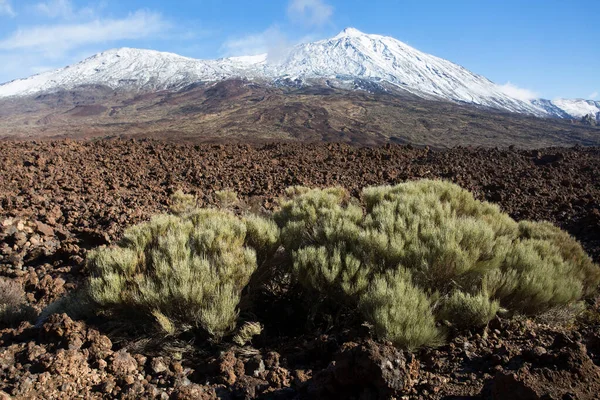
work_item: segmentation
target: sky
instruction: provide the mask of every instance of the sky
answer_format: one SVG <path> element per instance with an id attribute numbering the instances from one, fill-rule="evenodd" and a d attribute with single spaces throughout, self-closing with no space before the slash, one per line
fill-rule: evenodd
<path id="1" fill-rule="evenodd" d="M 332 37 L 348 26 L 364 32 L 391 36 L 420 50 L 452 61 L 499 84 L 520 97 L 600 99 L 600 24 L 597 17 L 598 0 L 261 0 L 106 0 L 98 1 L 76 0 L 0 0 L 0 83 L 72 64 L 101 51 L 119 47 L 132 47 L 167 51 L 194 58 L 214 58 L 242 55 L 251 55 L 288 47 L 298 43 Z"/>

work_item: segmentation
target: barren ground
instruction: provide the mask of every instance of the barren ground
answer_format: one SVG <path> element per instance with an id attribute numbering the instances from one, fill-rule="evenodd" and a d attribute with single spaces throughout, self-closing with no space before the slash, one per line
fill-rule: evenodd
<path id="1" fill-rule="evenodd" d="M 395 183 L 422 178 L 444 178 L 473 191 L 478 198 L 495 202 L 516 219 L 550 220 L 576 237 L 598 263 L 600 251 L 600 148 L 550 148 L 538 150 L 457 149 L 440 151 L 396 145 L 362 148 L 336 144 L 177 145 L 151 140 L 116 140 L 112 141 L 0 142 L 0 275 L 22 282 L 30 303 L 39 310 L 66 293 L 75 290 L 86 277 L 85 256 L 88 249 L 117 240 L 124 228 L 167 209 L 168 196 L 177 189 L 196 194 L 203 205 L 215 204 L 214 190 L 233 188 L 250 207 L 268 212 L 284 189 L 291 185 L 323 186 L 342 185 L 356 195 L 362 186 Z M 595 399 L 600 391 L 600 300 L 589 300 L 588 311 L 574 320 L 565 312 L 537 318 L 495 319 L 486 330 L 461 332 L 445 346 L 408 353 L 371 339 L 367 328 L 317 325 L 308 328 L 287 317 L 290 304 L 283 301 L 265 302 L 265 332 L 248 348 L 193 343 L 190 348 L 161 351 L 124 334 L 108 330 L 102 323 L 74 321 L 58 314 L 37 328 L 26 322 L 17 328 L 0 330 L 0 390 L 16 398 L 257 398 L 280 399 L 306 398 L 525 399 Z"/>
<path id="2" fill-rule="evenodd" d="M 115 91 L 103 86 L 85 87 L 32 97 L 0 99 L 0 139 L 34 139 L 132 137 L 149 137 L 179 143 L 225 142 L 238 141 L 342 142 L 358 145 L 378 145 L 388 143 L 428 145 L 435 148 L 449 148 L 460 145 L 517 147 L 524 148 L 579 145 L 600 146 L 600 127 L 589 127 L 573 121 L 548 118 L 538 118 L 442 101 L 429 101 L 404 93 L 349 91 L 320 86 L 305 88 L 278 87 L 240 80 L 227 80 L 214 84 L 197 84 L 175 92 L 136 93 Z"/>

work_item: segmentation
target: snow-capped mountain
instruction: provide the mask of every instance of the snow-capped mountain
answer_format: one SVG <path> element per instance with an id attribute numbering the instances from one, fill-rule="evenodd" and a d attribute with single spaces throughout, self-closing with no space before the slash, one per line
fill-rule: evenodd
<path id="1" fill-rule="evenodd" d="M 542 114 L 538 108 L 529 103 L 518 100 L 504 93 L 501 87 L 482 76 L 473 73 L 454 63 L 419 51 L 393 38 L 377 35 L 365 34 L 353 28 L 348 28 L 333 38 L 296 46 L 282 62 L 273 67 L 273 72 L 303 79 L 316 78 L 329 78 L 348 79 L 357 78 L 388 82 L 417 95 L 424 97 L 459 101 L 519 112 Z"/>
<path id="2" fill-rule="evenodd" d="M 596 120 L 600 122 L 600 101 L 577 99 L 572 100 L 570 99 L 558 99 L 551 102 L 556 106 L 571 116 L 577 118 L 581 118 L 588 115 L 596 116 Z"/>
<path id="3" fill-rule="evenodd" d="M 61 89 L 70 89 L 83 85 L 103 85 L 113 88 L 135 89 L 147 91 L 170 89 L 177 89 L 195 82 L 204 81 L 215 81 L 234 76 L 251 74 L 252 67 L 264 62 L 264 57 L 241 57 L 219 60 L 198 60 L 164 52 L 126 48 L 122 48 L 99 53 L 71 66 L 0 85 L 0 97 L 31 95 Z"/>
<path id="4" fill-rule="evenodd" d="M 424 98 L 462 102 L 504 110 L 541 116 L 576 118 L 589 114 L 596 116 L 600 109 L 599 103 L 581 100 L 543 100 L 525 101 L 513 97 L 504 91 L 503 87 L 454 63 L 419 51 L 393 38 L 379 35 L 366 34 L 352 28 L 348 28 L 333 38 L 295 46 L 277 61 L 265 55 L 227 58 L 215 60 L 199 60 L 162 52 L 125 48 L 103 52 L 71 66 L 0 85 L 0 97 L 22 96 L 73 88 L 83 85 L 102 85 L 117 89 L 145 91 L 176 90 L 196 82 L 214 82 L 229 78 L 261 79 L 273 82 L 292 81 L 308 85 L 315 81 L 332 80 L 340 82 L 368 82 L 405 91 Z"/>

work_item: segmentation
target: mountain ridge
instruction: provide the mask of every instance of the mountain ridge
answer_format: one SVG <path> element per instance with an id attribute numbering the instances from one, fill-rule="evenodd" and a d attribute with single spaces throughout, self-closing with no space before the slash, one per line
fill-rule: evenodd
<path id="1" fill-rule="evenodd" d="M 144 92 L 179 89 L 198 82 L 216 82 L 226 79 L 240 78 L 286 85 L 309 86 L 316 80 L 327 80 L 340 87 L 367 90 L 372 84 L 381 90 L 404 91 L 425 99 L 436 99 L 469 104 L 537 116 L 579 119 L 591 113 L 600 123 L 600 103 L 591 100 L 567 99 L 526 101 L 509 95 L 501 86 L 450 61 L 420 51 L 392 37 L 364 33 L 354 28 L 347 28 L 334 37 L 294 46 L 278 60 L 270 60 L 267 54 L 204 60 L 181 56 L 174 53 L 124 47 L 99 53 L 75 64 L 56 70 L 13 81 L 0 85 L 0 98 L 35 95 L 85 85 L 103 85 L 111 88 Z"/>

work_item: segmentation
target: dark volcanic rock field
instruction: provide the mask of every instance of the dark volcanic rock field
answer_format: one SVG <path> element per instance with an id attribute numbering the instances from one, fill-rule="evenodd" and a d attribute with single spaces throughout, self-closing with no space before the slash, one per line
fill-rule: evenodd
<path id="1" fill-rule="evenodd" d="M 516 219 L 549 220 L 573 234 L 598 263 L 600 259 L 600 148 L 555 148 L 529 151 L 461 148 L 443 151 L 392 145 L 369 149 L 336 144 L 174 145 L 152 140 L 118 141 L 0 142 L 0 276 L 14 278 L 24 286 L 29 303 L 38 310 L 80 285 L 86 275 L 85 256 L 88 249 L 117 240 L 124 228 L 167 209 L 169 195 L 179 189 L 197 195 L 203 205 L 215 204 L 215 190 L 234 189 L 249 207 L 269 211 L 286 186 L 344 186 L 356 195 L 362 187 L 423 178 L 448 179 L 474 192 L 478 198 L 495 202 Z M 594 399 L 600 391 L 600 301 L 590 302 L 590 310 L 575 322 L 560 323 L 560 314 L 538 319 L 494 320 L 485 331 L 463 332 L 445 346 L 409 354 L 370 340 L 365 332 L 334 329 L 281 337 L 266 329 L 252 349 L 210 348 L 200 352 L 159 354 L 146 351 L 137 343 L 110 334 L 102 328 L 56 315 L 38 328 L 23 322 L 18 328 L 0 330 L 0 390 L 17 398 L 206 398 L 386 398 Z M 288 324 L 283 315 L 279 317 L 281 324 Z"/>

